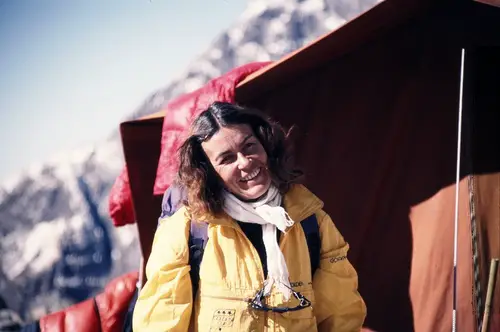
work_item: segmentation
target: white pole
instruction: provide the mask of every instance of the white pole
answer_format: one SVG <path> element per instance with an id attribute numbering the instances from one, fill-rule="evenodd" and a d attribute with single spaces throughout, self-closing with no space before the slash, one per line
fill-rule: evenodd
<path id="1" fill-rule="evenodd" d="M 454 256 L 453 261 L 453 306 L 452 327 L 452 331 L 456 332 L 457 304 L 457 260 L 458 238 L 458 216 L 459 194 L 461 148 L 462 117 L 463 99 L 464 64 L 465 56 L 465 49 L 462 49 L 461 58 L 460 90 L 459 101 L 458 126 L 457 152 L 456 177 L 455 200 L 454 232 L 454 245 L 453 252 Z"/>

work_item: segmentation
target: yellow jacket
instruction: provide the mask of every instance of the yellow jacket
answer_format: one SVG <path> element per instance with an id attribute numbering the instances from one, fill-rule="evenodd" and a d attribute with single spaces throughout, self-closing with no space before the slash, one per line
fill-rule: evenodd
<path id="1" fill-rule="evenodd" d="M 310 260 L 303 228 L 296 224 L 280 237 L 280 247 L 287 263 L 292 287 L 312 302 L 312 306 L 298 311 L 284 313 L 262 312 L 249 308 L 248 301 L 263 287 L 264 275 L 259 255 L 236 222 L 228 216 L 217 218 L 207 216 L 209 240 L 206 245 L 200 269 L 199 291 L 193 305 L 190 275 L 188 239 L 190 228 L 190 218 L 186 208 L 179 209 L 172 217 L 162 220 L 155 236 L 151 254 L 146 266 L 147 281 L 139 295 L 133 315 L 133 328 L 135 332 L 156 331 L 326 331 L 336 332 L 360 331 L 366 315 L 366 305 L 357 290 L 358 282 L 357 273 L 346 257 L 349 247 L 328 215 L 322 209 L 324 203 L 302 185 L 296 185 L 284 196 L 284 208 L 296 223 L 315 213 L 319 224 L 321 243 L 321 258 L 320 265 L 311 281 Z M 294 297 L 284 304 L 281 294 L 274 289 L 267 301 L 268 306 L 295 307 L 298 302 Z"/>

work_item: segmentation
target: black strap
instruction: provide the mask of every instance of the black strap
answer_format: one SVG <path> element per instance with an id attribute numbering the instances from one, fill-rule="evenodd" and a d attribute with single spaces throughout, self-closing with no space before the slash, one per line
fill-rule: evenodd
<path id="1" fill-rule="evenodd" d="M 320 238 L 319 227 L 316 215 L 313 214 L 301 222 L 302 227 L 305 235 L 308 248 L 311 266 L 311 271 L 313 278 L 315 272 L 319 266 L 320 260 L 321 240 Z"/>
<path id="2" fill-rule="evenodd" d="M 204 252 L 205 247 L 208 240 L 208 224 L 203 222 L 191 221 L 190 224 L 190 232 L 188 244 L 189 246 L 189 263 L 191 268 L 190 273 L 192 285 L 193 299 L 195 298 L 198 290 L 199 282 L 199 273 L 200 267 Z"/>
<path id="3" fill-rule="evenodd" d="M 139 289 L 136 287 L 132 298 L 129 304 L 129 306 L 127 310 L 126 315 L 123 326 L 122 332 L 132 332 L 133 330 L 133 312 L 135 308 L 135 305 L 137 301 L 139 293 Z"/>

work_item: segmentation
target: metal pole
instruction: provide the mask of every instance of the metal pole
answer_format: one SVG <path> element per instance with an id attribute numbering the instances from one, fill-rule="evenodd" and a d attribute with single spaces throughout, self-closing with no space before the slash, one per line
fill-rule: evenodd
<path id="1" fill-rule="evenodd" d="M 491 259 L 489 276 L 485 307 L 483 318 L 482 327 L 481 332 L 488 332 L 488 326 L 490 314 L 491 304 L 495 287 L 498 266 L 499 260 L 498 258 Z"/>
<path id="2" fill-rule="evenodd" d="M 464 66 L 465 56 L 465 49 L 462 49 L 461 58 L 460 90 L 459 97 L 458 129 L 457 148 L 456 180 L 455 197 L 455 209 L 454 228 L 453 269 L 453 303 L 452 326 L 452 331 L 455 332 L 457 331 L 456 326 L 456 321 L 457 315 L 456 311 L 457 295 L 457 260 L 458 238 L 458 215 L 459 193 L 460 172 L 461 148 L 462 119 L 463 97 Z"/>

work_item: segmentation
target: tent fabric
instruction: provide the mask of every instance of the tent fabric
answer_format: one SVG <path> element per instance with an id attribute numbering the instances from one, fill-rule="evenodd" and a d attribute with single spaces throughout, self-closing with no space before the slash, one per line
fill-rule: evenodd
<path id="1" fill-rule="evenodd" d="M 108 209 L 110 217 L 116 227 L 122 226 L 135 223 L 135 216 L 130 187 L 127 166 L 125 165 L 120 174 L 115 181 L 110 191 L 108 202 Z"/>
<path id="2" fill-rule="evenodd" d="M 328 63 L 334 59 L 350 53 L 362 45 L 395 28 L 403 22 L 411 20 L 428 11 L 431 6 L 442 5 L 451 0 L 385 0 L 375 4 L 372 8 L 349 21 L 334 31 L 325 34 L 314 41 L 267 66 L 249 75 L 238 85 L 237 92 L 239 101 L 243 102 L 254 97 L 258 97 L 267 93 L 275 87 L 292 81 L 318 67 Z"/>
<path id="3" fill-rule="evenodd" d="M 86 332 L 100 331 L 105 332 L 119 332 L 123 331 L 123 325 L 129 304 L 134 294 L 138 277 L 138 272 L 129 272 L 110 281 L 102 292 L 91 298 L 54 313 L 42 317 L 39 322 L 39 327 L 41 332 L 71 332 L 75 331 Z"/>
<path id="4" fill-rule="evenodd" d="M 225 74 L 210 81 L 200 89 L 181 96 L 168 103 L 166 107 L 168 111 L 163 122 L 163 129 L 161 141 L 161 150 L 154 190 L 155 195 L 160 195 L 164 193 L 176 175 L 178 166 L 177 152 L 193 118 L 215 101 L 225 101 L 230 102 L 234 101 L 235 88 L 246 76 L 270 64 L 270 62 L 254 62 L 236 68 Z M 115 226 L 120 226 L 135 223 L 135 215 L 129 181 L 129 175 L 126 166 L 115 181 L 109 195 L 108 207 L 110 216 Z"/>
<path id="5" fill-rule="evenodd" d="M 366 326 L 378 331 L 450 331 L 452 322 L 453 276 L 453 244 L 458 111 L 461 46 L 442 26 L 453 28 L 438 12 L 403 25 L 350 54 L 303 74 L 300 78 L 278 86 L 265 95 L 244 102 L 263 109 L 287 126 L 297 124 L 298 134 L 295 144 L 298 160 L 306 171 L 306 184 L 325 201 L 325 207 L 351 245 L 350 258 L 360 274 L 360 292 L 367 302 L 368 312 Z M 461 331 L 474 331 L 477 327 L 472 302 L 472 263 L 467 172 L 461 175 L 459 203 L 459 238 L 457 292 L 458 325 Z M 484 158 L 500 150 L 499 142 L 486 141 Z M 498 164 L 489 171 L 500 171 Z M 463 156 L 471 154 L 464 148 Z M 492 315 L 498 315 L 498 306 Z"/>
<path id="6" fill-rule="evenodd" d="M 133 203 L 134 213 L 137 219 L 136 225 L 139 235 L 142 256 L 147 262 L 161 210 L 161 195 L 153 196 L 153 190 L 157 167 L 160 154 L 160 145 L 162 130 L 163 118 L 150 118 L 146 120 L 134 121 L 129 121 L 121 124 L 120 129 L 124 150 L 124 158 L 126 163 L 131 199 Z M 143 270 L 141 269 L 141 277 Z"/>

